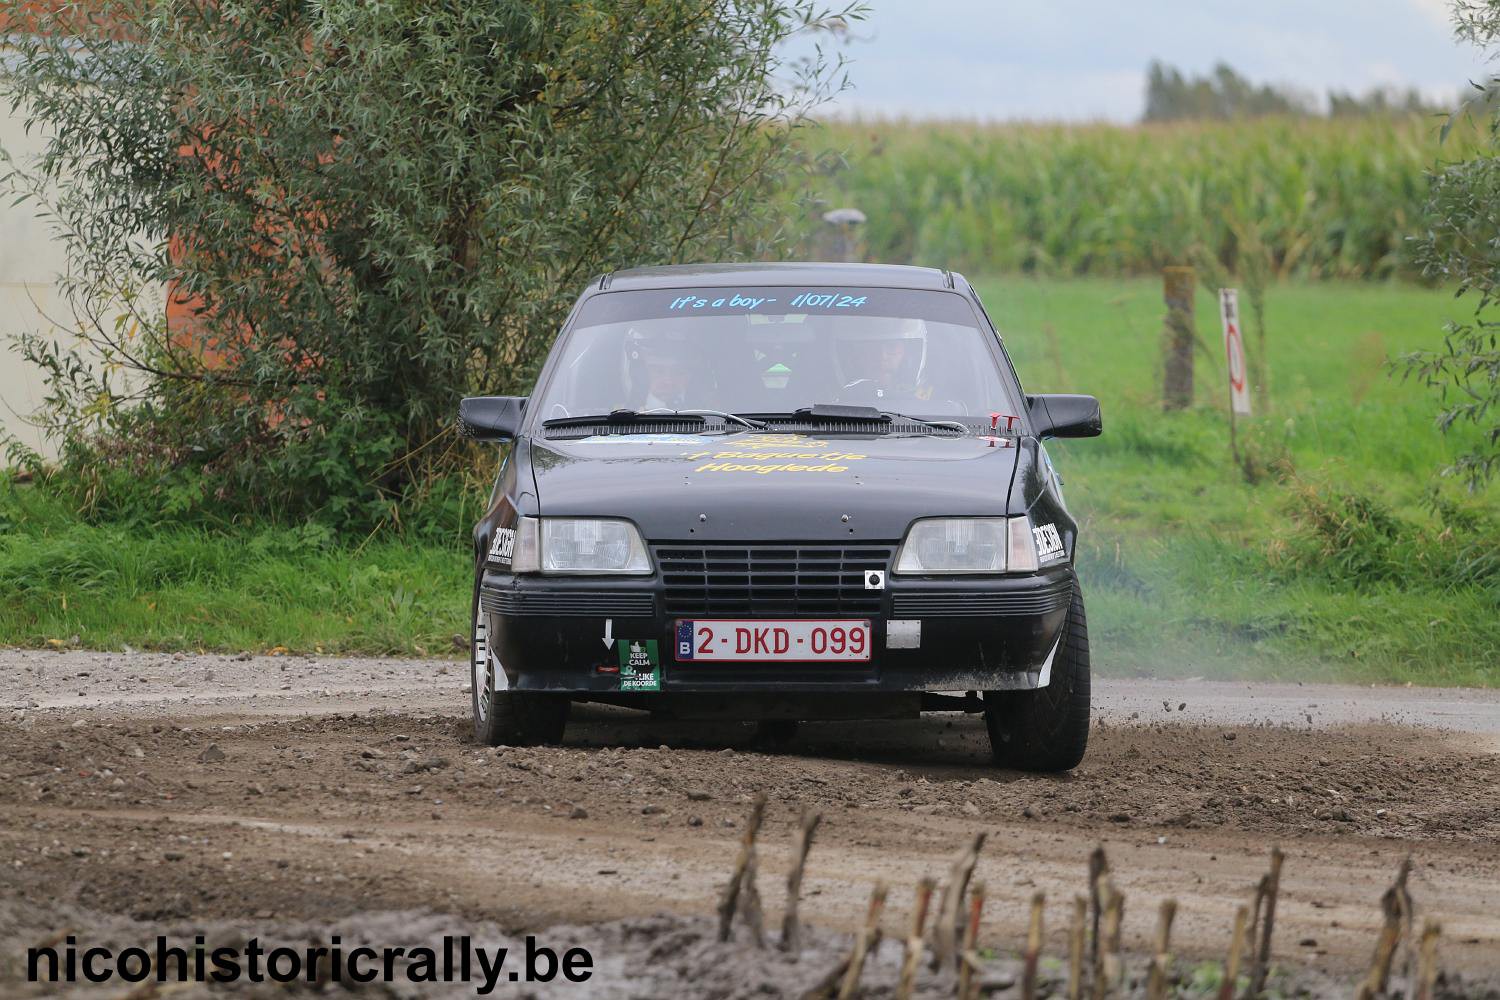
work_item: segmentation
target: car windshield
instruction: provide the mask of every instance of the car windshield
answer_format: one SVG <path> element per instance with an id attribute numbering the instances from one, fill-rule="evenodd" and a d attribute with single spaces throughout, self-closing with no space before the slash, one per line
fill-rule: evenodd
<path id="1" fill-rule="evenodd" d="M 775 286 L 630 290 L 591 296 L 574 320 L 533 410 L 544 420 L 631 410 L 715 410 L 738 414 L 781 414 L 818 404 L 858 405 L 925 418 L 986 418 L 991 412 L 1021 412 L 972 306 L 959 293 L 902 289 Z"/>

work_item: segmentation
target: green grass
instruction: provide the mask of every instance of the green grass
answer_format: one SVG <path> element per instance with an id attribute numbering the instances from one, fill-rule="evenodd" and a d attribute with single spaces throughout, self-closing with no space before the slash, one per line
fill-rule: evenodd
<path id="1" fill-rule="evenodd" d="M 1274 409 L 1240 424 L 1241 443 L 1268 471 L 1252 486 L 1231 460 L 1216 303 L 1204 292 L 1197 298 L 1197 326 L 1211 352 L 1197 356 L 1196 405 L 1186 413 L 1162 414 L 1158 403 L 1162 304 L 1159 280 L 1012 280 L 979 280 L 978 287 L 1030 391 L 1084 391 L 1102 398 L 1105 436 L 1051 445 L 1073 512 L 1084 523 L 1080 568 L 1090 599 L 1090 623 L 1102 667 L 1114 672 L 1333 678 L 1451 684 L 1500 683 L 1500 579 L 1492 568 L 1500 546 L 1494 495 L 1469 498 L 1447 483 L 1443 496 L 1481 521 L 1476 531 L 1458 532 L 1433 513 L 1428 496 L 1437 474 L 1467 439 L 1436 430 L 1434 397 L 1425 389 L 1389 376 L 1388 357 L 1440 342 L 1443 321 L 1460 308 L 1447 293 L 1396 284 L 1286 284 L 1268 294 L 1267 335 Z M 1293 514 L 1330 490 L 1374 498 L 1401 526 L 1393 537 L 1327 540 Z M 1465 544 L 1492 551 L 1488 569 L 1468 574 Z"/>
<path id="2" fill-rule="evenodd" d="M 979 280 L 979 288 L 1030 391 L 1087 391 L 1104 401 L 1104 437 L 1050 445 L 1073 510 L 1085 526 L 1079 562 L 1088 597 L 1096 666 L 1105 674 L 1240 676 L 1484 685 L 1500 682 L 1500 517 L 1494 495 L 1466 498 L 1451 482 L 1443 488 L 1449 512 L 1435 514 L 1428 491 L 1463 439 L 1443 437 L 1434 427 L 1435 401 L 1426 389 L 1388 377 L 1387 356 L 1439 342 L 1443 322 L 1459 307 L 1444 293 L 1397 284 L 1284 284 L 1270 292 L 1268 318 L 1274 410 L 1242 424 L 1242 442 L 1264 472 L 1252 485 L 1230 461 L 1215 303 L 1205 294 L 1197 302 L 1198 327 L 1210 351 L 1197 359 L 1197 405 L 1165 416 L 1157 404 L 1161 299 L 1158 280 Z M 85 523 L 45 487 L 0 485 L 0 643 L 39 646 L 72 640 L 91 647 L 406 654 L 452 655 L 451 635 L 465 631 L 468 605 L 467 525 L 452 524 L 452 546 L 379 535 L 367 542 L 333 540 L 323 529 L 145 530 Z"/>
<path id="3" fill-rule="evenodd" d="M 451 548 L 376 539 L 364 546 L 337 543 L 320 530 L 270 528 L 230 534 L 190 530 L 142 530 L 82 523 L 60 500 L 39 487 L 0 487 L 0 643 L 34 646 L 79 644 L 93 649 L 236 650 L 415 655 L 453 654 L 452 634 L 466 634 L 471 571 L 460 534 Z"/>

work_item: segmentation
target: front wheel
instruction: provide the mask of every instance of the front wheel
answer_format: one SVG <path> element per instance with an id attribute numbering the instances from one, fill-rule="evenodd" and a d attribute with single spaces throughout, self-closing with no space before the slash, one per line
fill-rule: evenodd
<path id="1" fill-rule="evenodd" d="M 490 746 L 526 746 L 562 742 L 570 703 L 565 696 L 529 691 L 509 690 L 507 677 L 494 651 L 491 640 L 489 617 L 481 608 L 479 598 L 482 567 L 476 570 L 471 607 L 471 705 L 476 743 Z"/>
<path id="2" fill-rule="evenodd" d="M 1053 660 L 1049 686 L 1025 691 L 992 691 L 984 693 L 984 713 L 995 762 L 1001 766 L 1033 772 L 1058 772 L 1070 770 L 1082 760 L 1087 745 L 1090 709 L 1090 659 L 1084 600 L 1075 582 L 1071 603 Z"/>

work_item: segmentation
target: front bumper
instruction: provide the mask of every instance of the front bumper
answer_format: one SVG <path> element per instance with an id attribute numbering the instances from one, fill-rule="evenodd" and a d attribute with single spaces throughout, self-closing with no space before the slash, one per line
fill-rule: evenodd
<path id="1" fill-rule="evenodd" d="M 1029 689 L 1045 686 L 1076 581 L 1071 567 L 1061 566 L 1034 575 L 990 578 L 888 577 L 885 591 L 870 595 L 859 611 L 815 614 L 716 609 L 695 613 L 673 605 L 660 576 L 632 578 L 518 576 L 487 569 L 481 582 L 480 607 L 488 615 L 492 647 L 512 689 L 605 695 L 619 694 L 621 684 L 616 647 L 603 641 L 655 640 L 660 658 L 659 693 L 774 693 L 779 694 L 936 692 Z M 677 662 L 674 651 L 677 621 L 696 618 L 836 618 L 871 621 L 873 648 L 869 663 Z M 920 622 L 920 638 L 915 648 L 893 648 L 888 641 L 891 621 Z"/>

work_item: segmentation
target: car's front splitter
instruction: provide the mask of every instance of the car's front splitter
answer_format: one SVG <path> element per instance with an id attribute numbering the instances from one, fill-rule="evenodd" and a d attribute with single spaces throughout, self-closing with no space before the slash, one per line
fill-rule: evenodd
<path id="1" fill-rule="evenodd" d="M 1046 686 L 1075 582 L 1071 569 L 1062 568 L 1042 575 L 974 581 L 932 579 L 895 581 L 879 601 L 879 612 L 841 615 L 752 612 L 702 614 L 667 610 L 660 586 L 652 579 L 550 578 L 486 574 L 481 591 L 481 608 L 489 617 L 491 644 L 511 688 L 579 694 L 750 693 L 902 693 L 1033 689 Z M 870 622 L 873 645 L 869 662 L 708 662 L 677 659 L 675 645 L 679 621 L 710 617 L 773 620 L 816 618 Z"/>

